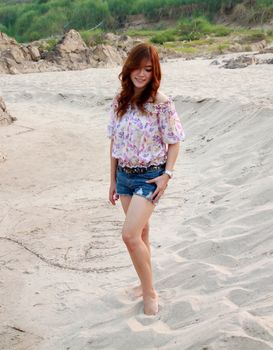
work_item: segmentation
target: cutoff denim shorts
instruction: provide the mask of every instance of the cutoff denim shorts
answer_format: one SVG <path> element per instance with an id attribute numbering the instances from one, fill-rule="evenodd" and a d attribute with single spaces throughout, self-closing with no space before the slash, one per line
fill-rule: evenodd
<path id="1" fill-rule="evenodd" d="M 146 183 L 146 181 L 156 178 L 164 173 L 164 169 L 149 170 L 142 174 L 129 174 L 124 171 L 118 167 L 116 177 L 116 193 L 119 195 L 131 196 L 136 195 L 141 196 L 152 202 L 155 206 L 156 204 L 151 198 L 153 193 L 157 187 L 155 183 Z"/>

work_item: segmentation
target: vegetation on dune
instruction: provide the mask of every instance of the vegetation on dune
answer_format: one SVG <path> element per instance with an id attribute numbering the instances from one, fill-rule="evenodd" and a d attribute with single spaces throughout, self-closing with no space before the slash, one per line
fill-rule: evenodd
<path id="1" fill-rule="evenodd" d="M 205 33 L 209 34 L 216 31 L 216 35 L 228 35 L 228 27 L 220 26 L 212 26 L 204 17 L 211 21 L 216 15 L 229 16 L 229 18 L 242 24 L 261 24 L 273 17 L 273 0 L 149 0 L 36 0 L 32 1 L 2 0 L 0 4 L 0 30 L 15 38 L 19 41 L 29 41 L 54 35 L 59 35 L 72 28 L 84 32 L 93 28 L 99 28 L 103 30 L 117 30 L 124 26 L 130 15 L 142 14 L 149 20 L 156 22 L 163 20 L 179 21 L 179 28 L 181 38 L 192 40 L 201 37 Z M 172 30 L 157 33 L 153 38 L 154 42 L 160 43 L 176 39 L 177 33 Z"/>
<path id="2" fill-rule="evenodd" d="M 41 50 L 49 52 L 53 50 L 58 42 L 58 40 L 54 38 L 50 39 L 46 40 L 48 41 L 42 43 L 39 45 L 39 49 L 41 49 Z"/>
<path id="3" fill-rule="evenodd" d="M 262 24 L 272 19 L 273 15 L 273 0 L 246 0 L 244 1 L 239 1 L 233 8 L 230 16 L 231 20 L 238 22 L 243 25 Z"/>
<path id="4" fill-rule="evenodd" d="M 105 43 L 104 32 L 103 30 L 98 28 L 99 29 L 97 29 L 90 31 L 80 31 L 80 34 L 85 43 L 89 46 L 91 46 L 97 44 L 101 44 Z"/>
<path id="5" fill-rule="evenodd" d="M 226 26 L 222 25 L 218 25 L 212 24 L 205 18 L 201 17 L 197 17 L 197 18 L 190 19 L 186 18 L 179 22 L 178 27 L 178 31 L 180 35 L 181 40 L 196 40 L 201 38 L 205 35 L 212 34 L 216 36 L 225 36 L 229 34 L 232 30 Z"/>
<path id="6" fill-rule="evenodd" d="M 222 25 L 216 25 L 211 23 L 204 17 L 194 17 L 193 19 L 185 18 L 179 21 L 176 28 L 158 31 L 150 38 L 153 43 L 163 44 L 164 42 L 175 41 L 188 41 L 197 40 L 206 37 L 207 35 L 220 36 L 225 36 L 231 33 L 232 29 L 226 26 Z"/>

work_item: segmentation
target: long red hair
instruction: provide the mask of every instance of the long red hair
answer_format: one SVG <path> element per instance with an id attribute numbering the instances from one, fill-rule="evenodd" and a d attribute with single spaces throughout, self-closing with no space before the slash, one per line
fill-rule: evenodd
<path id="1" fill-rule="evenodd" d="M 130 51 L 128 56 L 123 66 L 121 73 L 119 74 L 119 78 L 121 82 L 121 91 L 117 98 L 118 105 L 117 108 L 117 116 L 122 117 L 127 110 L 130 103 L 137 106 L 142 112 L 145 112 L 144 104 L 150 99 L 154 102 L 158 89 L 160 85 L 161 77 L 161 71 L 158 53 L 155 47 L 149 44 L 145 43 L 141 43 L 136 46 Z M 141 95 L 134 97 L 134 86 L 131 80 L 130 75 L 132 71 L 140 67 L 143 60 L 150 60 L 152 64 L 152 76 L 151 80 L 147 85 Z"/>

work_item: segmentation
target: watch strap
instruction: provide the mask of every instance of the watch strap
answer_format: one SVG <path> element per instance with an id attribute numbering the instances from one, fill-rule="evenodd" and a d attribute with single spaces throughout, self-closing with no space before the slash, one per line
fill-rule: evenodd
<path id="1" fill-rule="evenodd" d="M 168 175 L 170 179 L 171 178 L 173 177 L 173 172 L 169 170 L 165 170 L 164 173 Z"/>

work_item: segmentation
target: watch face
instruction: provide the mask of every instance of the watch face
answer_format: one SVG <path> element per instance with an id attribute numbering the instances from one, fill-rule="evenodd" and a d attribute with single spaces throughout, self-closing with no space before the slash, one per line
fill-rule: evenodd
<path id="1" fill-rule="evenodd" d="M 171 171 L 167 170 L 165 170 L 165 173 L 171 178 L 172 178 L 173 174 Z"/>

